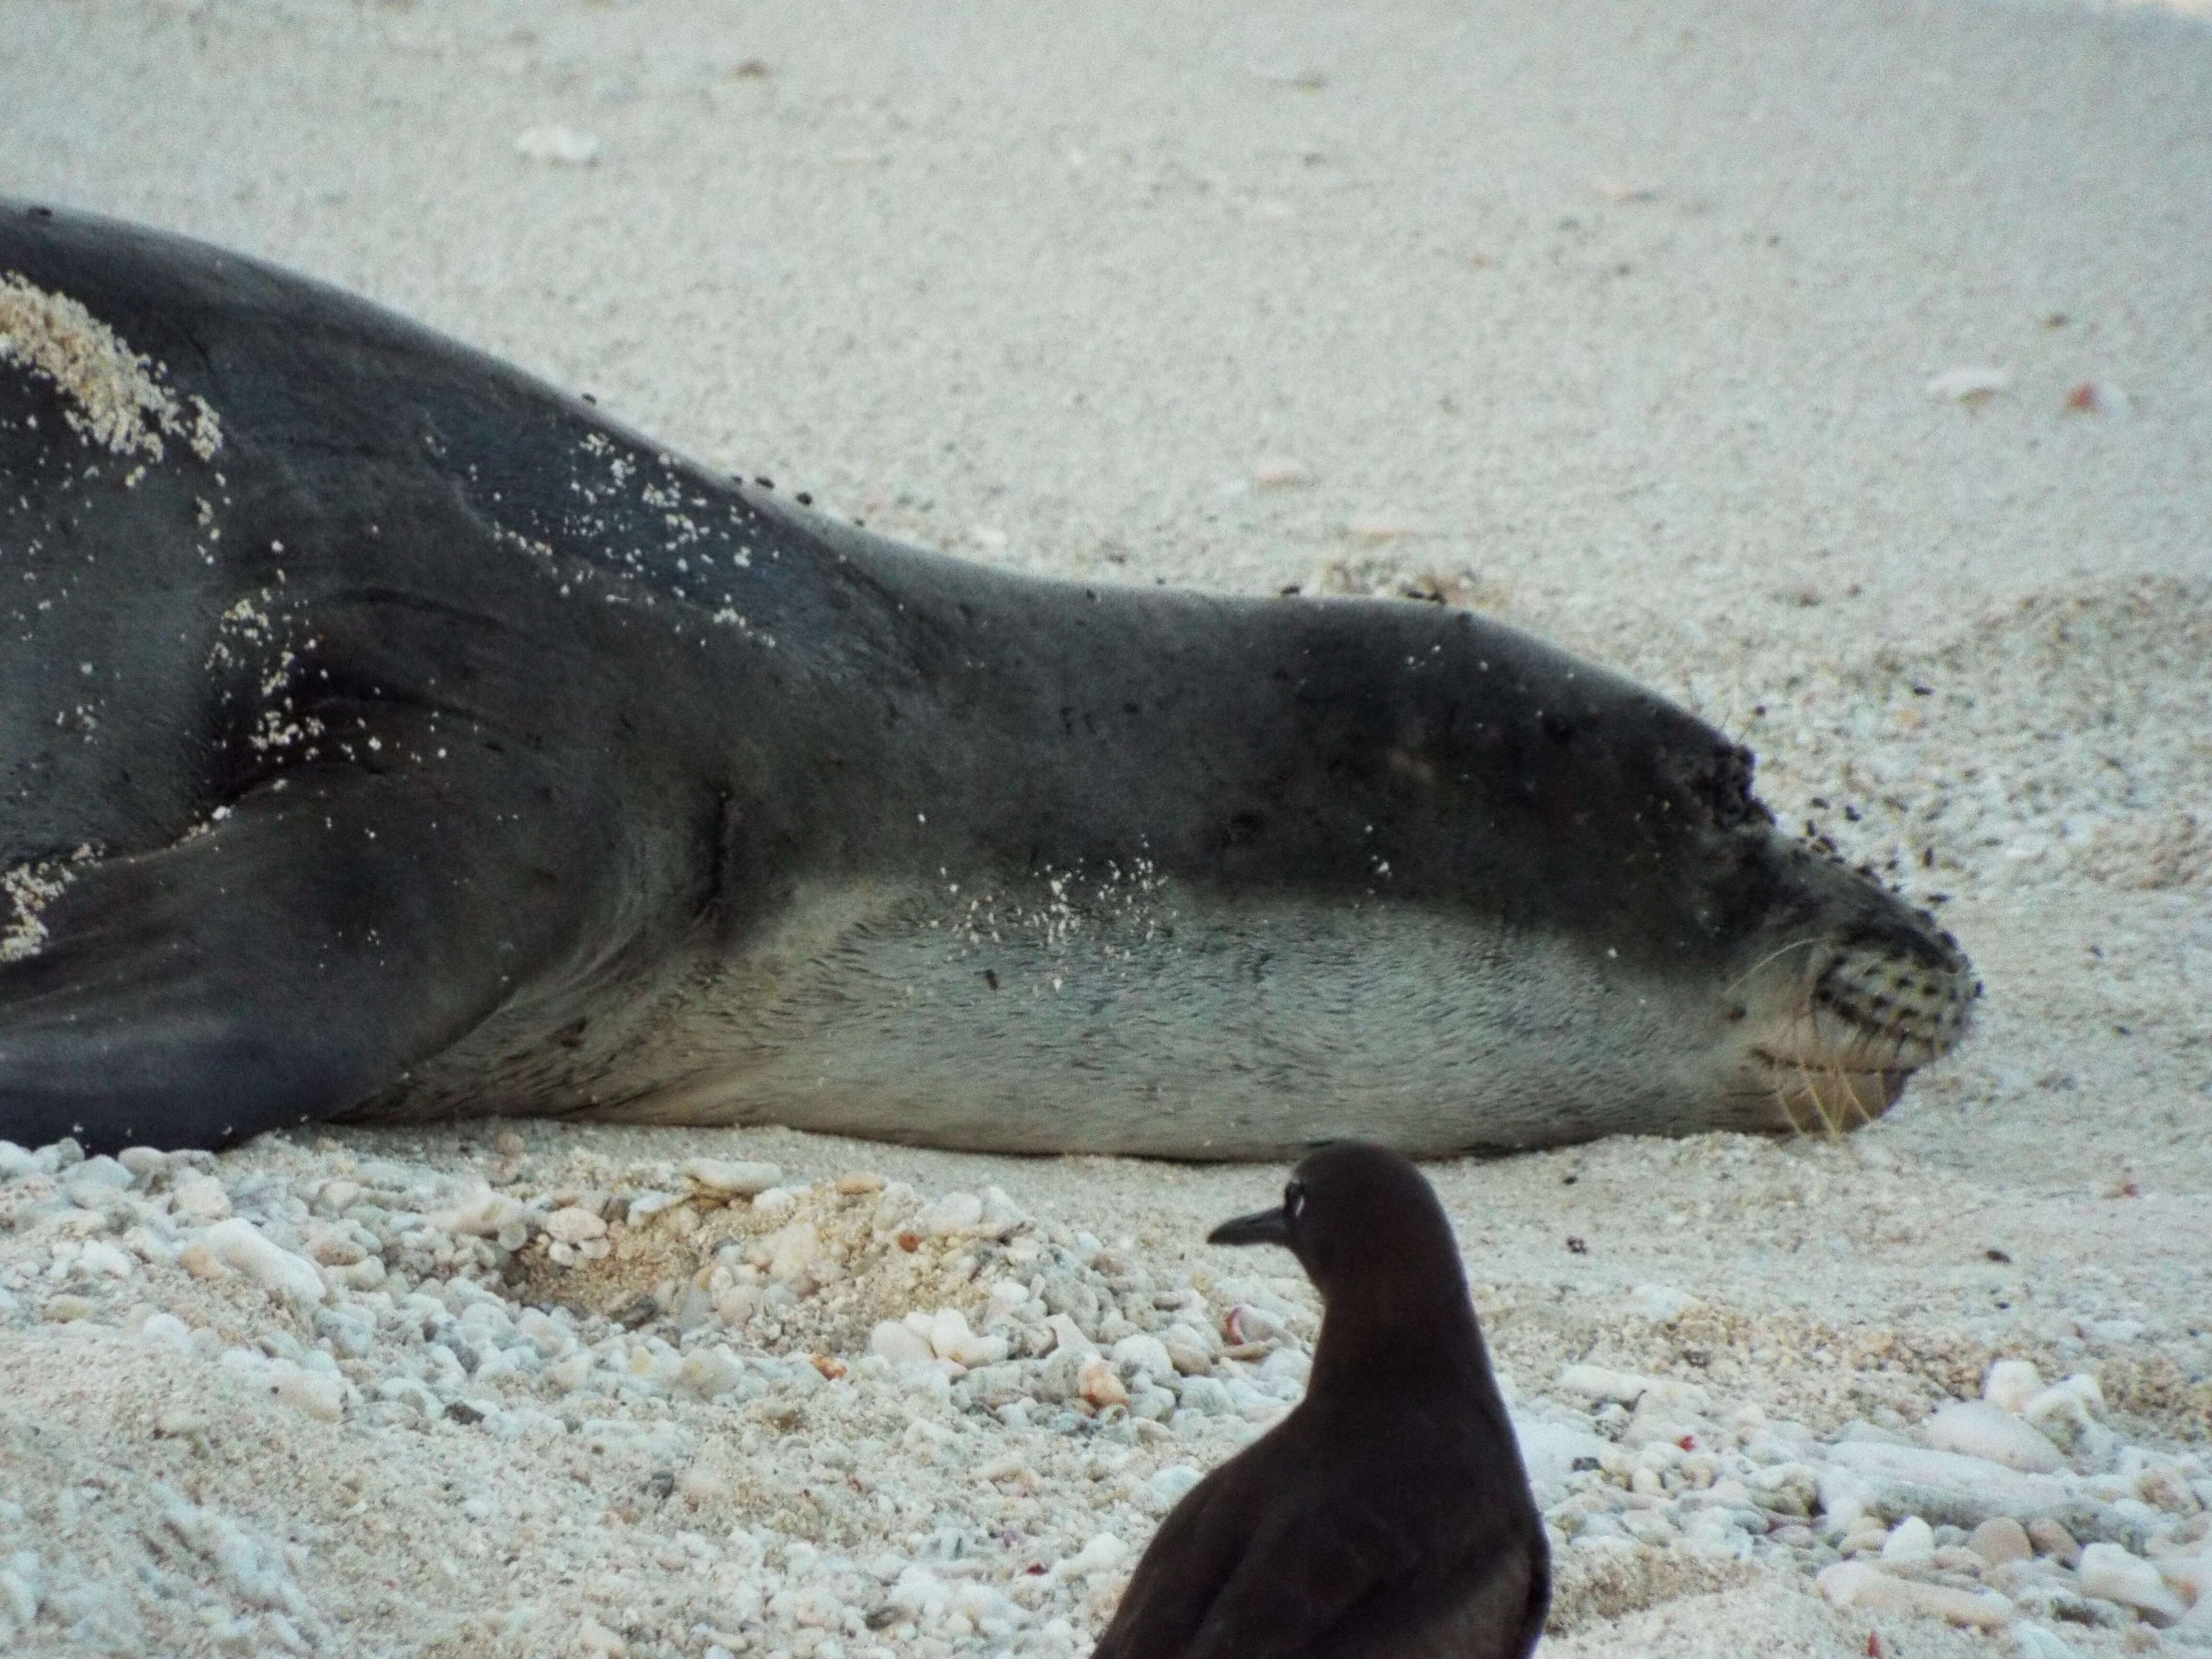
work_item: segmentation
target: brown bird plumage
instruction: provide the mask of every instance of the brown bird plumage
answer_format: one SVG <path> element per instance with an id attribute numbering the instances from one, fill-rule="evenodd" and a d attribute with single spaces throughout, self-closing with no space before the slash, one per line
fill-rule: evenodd
<path id="1" fill-rule="evenodd" d="M 1294 1252 L 1324 1297 L 1325 1315 L 1305 1399 L 1272 1431 L 1200 1481 L 1166 1518 L 1139 1564 L 1093 1659 L 1522 1659 L 1535 1645 L 1549 1601 L 1549 1553 L 1516 1440 L 1478 1328 L 1450 1226 L 1426 1181 L 1403 1157 L 1377 1146 L 1346 1142 L 1317 1151 L 1297 1166 L 1280 1208 L 1227 1222 L 1209 1237 L 1213 1243 L 1280 1243 Z"/>

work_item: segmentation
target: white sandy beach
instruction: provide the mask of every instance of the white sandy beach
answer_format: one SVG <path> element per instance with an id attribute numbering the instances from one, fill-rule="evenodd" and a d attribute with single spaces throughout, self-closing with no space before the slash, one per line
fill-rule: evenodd
<path id="1" fill-rule="evenodd" d="M 1560 1534 L 1555 1655 L 2120 1655 L 2211 1646 L 2212 1316 L 2212 20 L 2177 10 L 1948 0 L 1194 6 L 577 3 L 0 4 L 0 191 L 166 225 L 342 283 L 542 374 L 715 468 L 763 476 L 891 535 L 1026 570 L 1247 592 L 1431 585 L 1655 684 L 1755 747 L 1764 799 L 1938 907 L 1986 981 L 1978 1030 L 1876 1125 L 1845 1140 L 1630 1142 L 1434 1169 Z M 1272 1200 L 1282 1170 L 930 1154 L 789 1133 L 467 1125 L 262 1141 L 213 1164 L 83 1171 L 0 1152 L 0 1650 L 20 1654 L 1081 1654 L 1167 1502 L 1295 1395 L 1311 1323 L 1289 1261 L 1206 1249 L 1208 1224 Z M 2033 1407 L 2081 1540 L 2125 1554 L 1996 1565 L 1963 1555 L 1978 1500 L 1869 1470 L 1946 1442 L 1928 1419 L 2011 1358 L 2102 1401 Z M 1000 1283 L 1026 1282 L 1103 1345 L 1185 1323 L 1211 1346 L 1158 1422 L 1095 1418 L 1039 1354 L 995 1380 L 866 1355 L 875 1323 L 948 1307 L 1023 1350 L 1042 1316 Z M 1964 1598 L 1815 1589 L 1816 1577 L 1925 1509 L 1936 1554 L 1897 1527 L 1887 1579 Z M 773 1161 L 789 1202 L 709 1204 L 680 1167 L 695 1158 Z M 221 1211 L 324 1268 L 322 1286 L 268 1291 Z M 605 1260 L 550 1264 L 544 1222 L 580 1210 L 617 1219 Z M 1256 1337 L 1244 1359 L 1218 1353 L 1230 1311 Z"/>

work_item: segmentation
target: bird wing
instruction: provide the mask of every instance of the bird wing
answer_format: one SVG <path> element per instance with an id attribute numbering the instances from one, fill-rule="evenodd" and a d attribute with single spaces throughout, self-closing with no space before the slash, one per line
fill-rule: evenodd
<path id="1" fill-rule="evenodd" d="M 1514 1644 L 1503 1651 L 1511 1659 L 1524 1659 L 1535 1650 L 1548 1614 L 1552 1582 L 1548 1547 L 1538 1534 L 1539 1547 L 1531 1563 L 1530 1577 L 1520 1630 Z"/>
<path id="2" fill-rule="evenodd" d="M 1357 1601 L 1377 1586 L 1413 1571 L 1425 1559 L 1418 1539 L 1371 1509 L 1353 1508 L 1297 1513 L 1279 1527 L 1257 1534 L 1209 1607 L 1187 1652 L 1188 1659 L 1288 1659 L 1308 1651 Z"/>
<path id="3" fill-rule="evenodd" d="M 1237 1459 L 1217 1468 L 1169 1515 L 1146 1550 L 1091 1659 L 1166 1659 L 1183 1654 L 1223 1585 L 1237 1566 L 1249 1542 L 1242 1508 L 1227 1488 Z"/>

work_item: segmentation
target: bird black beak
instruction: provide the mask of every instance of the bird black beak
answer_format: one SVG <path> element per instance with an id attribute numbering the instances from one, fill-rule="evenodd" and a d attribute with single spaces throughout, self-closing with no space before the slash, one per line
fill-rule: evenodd
<path id="1" fill-rule="evenodd" d="M 1258 1244 L 1275 1244 L 1288 1247 L 1291 1240 L 1289 1216 L 1284 1207 L 1279 1207 L 1240 1217 L 1220 1224 L 1206 1236 L 1210 1244 L 1238 1246 Z"/>

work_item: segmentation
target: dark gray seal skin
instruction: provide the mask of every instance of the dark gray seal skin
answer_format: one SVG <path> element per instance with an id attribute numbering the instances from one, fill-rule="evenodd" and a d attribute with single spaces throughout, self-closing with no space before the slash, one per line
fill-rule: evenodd
<path id="1" fill-rule="evenodd" d="M 206 246 L 84 215 L 0 204 L 0 1137 L 205 1147 L 310 1121 L 568 1113 L 642 1122 L 769 1123 L 950 1147 L 1245 1159 L 1354 1134 L 1422 1155 L 1567 1143 L 1608 1133 L 1835 1127 L 1874 1115 L 1959 1035 L 1975 986 L 1954 942 L 1875 884 L 1779 834 L 1751 793 L 1748 753 L 1652 693 L 1480 616 L 1401 602 L 1243 599 L 1030 580 L 898 545 L 695 467 L 528 377 L 350 296 Z"/>

